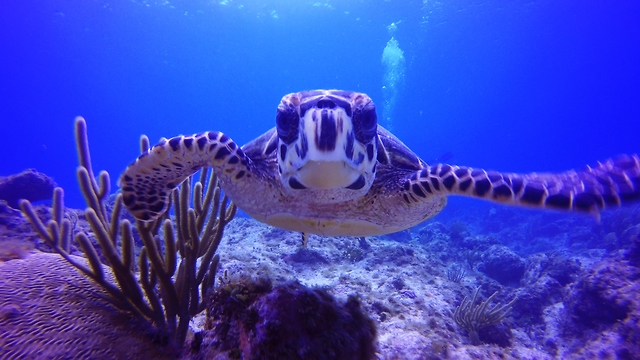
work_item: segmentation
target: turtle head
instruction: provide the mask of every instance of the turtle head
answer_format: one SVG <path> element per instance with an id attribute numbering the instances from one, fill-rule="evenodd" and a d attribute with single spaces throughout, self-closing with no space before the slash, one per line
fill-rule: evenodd
<path id="1" fill-rule="evenodd" d="M 278 108 L 276 117 L 278 141 L 277 154 L 280 177 L 284 187 L 297 196 L 300 192 L 313 193 L 317 201 L 335 202 L 348 200 L 364 195 L 372 185 L 375 175 L 377 147 L 377 118 L 373 102 L 366 94 L 354 92 L 331 90 L 318 90 L 288 94 L 284 96 Z"/>

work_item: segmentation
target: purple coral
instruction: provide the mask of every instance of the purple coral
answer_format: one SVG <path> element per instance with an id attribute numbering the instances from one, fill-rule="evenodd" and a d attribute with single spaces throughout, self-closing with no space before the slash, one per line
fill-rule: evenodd
<path id="1" fill-rule="evenodd" d="M 212 331 L 212 338 L 217 340 L 210 352 L 226 352 L 248 359 L 374 359 L 376 331 L 374 323 L 362 310 L 358 299 L 352 296 L 342 305 L 332 295 L 321 289 L 310 289 L 297 282 L 293 282 L 271 288 L 270 284 L 258 286 L 250 285 L 218 290 L 210 307 L 209 326 Z"/>

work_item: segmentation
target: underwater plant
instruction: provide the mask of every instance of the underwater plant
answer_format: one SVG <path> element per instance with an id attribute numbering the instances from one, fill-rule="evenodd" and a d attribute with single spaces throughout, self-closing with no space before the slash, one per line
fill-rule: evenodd
<path id="1" fill-rule="evenodd" d="M 175 215 L 175 220 L 171 219 L 168 212 L 153 222 L 136 221 L 135 225 L 144 245 L 136 260 L 134 249 L 133 226 L 129 220 L 119 219 L 123 209 L 122 194 L 116 194 L 114 208 L 108 213 L 106 204 L 109 193 L 110 178 L 106 171 L 101 171 L 96 182 L 91 164 L 86 122 L 81 116 L 75 119 L 75 134 L 80 166 L 77 171 L 80 187 L 88 205 L 85 215 L 115 279 L 115 283 L 104 273 L 110 271 L 104 268 L 88 235 L 81 232 L 74 237 L 88 260 L 89 267 L 70 255 L 71 221 L 64 217 L 63 189 L 59 188 L 54 189 L 51 220 L 44 224 L 28 200 L 21 200 L 20 207 L 22 212 L 42 239 L 69 263 L 112 295 L 110 300 L 116 307 L 150 323 L 169 340 L 169 344 L 180 348 L 185 341 L 191 318 L 205 309 L 204 298 L 213 285 L 219 259 L 216 252 L 226 226 L 236 214 L 236 207 L 226 196 L 222 196 L 215 173 L 207 176 L 208 170 L 204 168 L 199 179 L 191 188 L 192 176 L 172 193 Z M 144 135 L 141 139 L 142 152 L 149 148 L 149 140 Z M 165 244 L 162 251 L 161 240 Z"/>
<path id="2" fill-rule="evenodd" d="M 487 308 L 497 293 L 496 291 L 485 301 L 476 305 L 476 303 L 480 287 L 477 287 L 471 299 L 465 296 L 460 306 L 455 310 L 454 317 L 455 324 L 468 331 L 471 342 L 475 345 L 479 343 L 479 330 L 484 327 L 502 322 L 507 314 L 509 313 L 518 297 L 505 304 L 500 306 L 495 306 L 490 310 Z"/>
<path id="3" fill-rule="evenodd" d="M 453 265 L 452 265 L 447 269 L 446 274 L 448 279 L 453 282 L 460 283 L 461 281 L 467 274 L 466 270 L 459 264 L 455 264 Z"/>

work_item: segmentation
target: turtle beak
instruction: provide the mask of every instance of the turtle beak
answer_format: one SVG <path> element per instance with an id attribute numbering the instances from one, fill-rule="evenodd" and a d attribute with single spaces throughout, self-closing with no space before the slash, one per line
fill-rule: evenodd
<path id="1" fill-rule="evenodd" d="M 323 189 L 346 188 L 357 182 L 363 172 L 362 159 L 354 161 L 354 136 L 351 127 L 351 108 L 349 104 L 338 104 L 333 97 L 324 96 L 315 101 L 312 107 L 308 108 L 302 113 L 301 132 L 308 142 L 308 152 L 304 161 L 298 169 L 296 178 L 304 187 L 308 187 Z"/>
<path id="2" fill-rule="evenodd" d="M 329 189 L 342 188 L 348 188 L 353 184 L 357 182 L 361 175 L 344 161 L 308 161 L 304 166 L 299 169 L 296 177 L 301 184 L 307 188 Z"/>

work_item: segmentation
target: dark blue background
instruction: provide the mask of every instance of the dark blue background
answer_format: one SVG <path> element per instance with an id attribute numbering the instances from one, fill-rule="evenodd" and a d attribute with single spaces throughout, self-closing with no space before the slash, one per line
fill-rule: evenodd
<path id="1" fill-rule="evenodd" d="M 87 118 L 94 168 L 109 170 L 114 185 L 120 173 L 138 154 L 138 137 L 144 132 L 152 139 L 209 130 L 222 130 L 242 145 L 273 126 L 276 106 L 283 94 L 306 89 L 337 88 L 367 92 L 382 107 L 382 51 L 391 36 L 386 26 L 399 21 L 395 36 L 406 57 L 405 86 L 395 109 L 394 132 L 428 162 L 451 152 L 451 163 L 508 171 L 557 171 L 577 167 L 621 153 L 640 151 L 640 4 L 634 1 L 469 1 L 459 4 L 408 1 L 229 1 L 225 3 L 207 1 L 141 2 L 6 0 L 0 6 L 0 134 L 2 138 L 1 176 L 33 168 L 52 176 L 65 189 L 69 206 L 85 207 L 76 185 L 75 170 L 77 164 L 73 136 L 73 118 L 79 114 Z"/>

